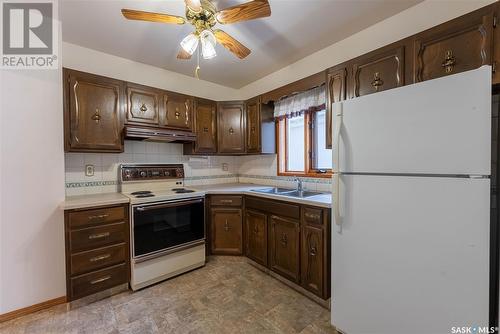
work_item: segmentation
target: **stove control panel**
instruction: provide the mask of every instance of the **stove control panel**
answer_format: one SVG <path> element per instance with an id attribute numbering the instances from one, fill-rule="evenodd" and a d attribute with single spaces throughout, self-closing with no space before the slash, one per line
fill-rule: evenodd
<path id="1" fill-rule="evenodd" d="M 122 182 L 133 181 L 161 180 L 166 179 L 180 179 L 184 178 L 184 172 L 182 164 L 169 164 L 147 165 L 128 165 L 124 164 L 120 166 L 120 170 L 121 178 Z"/>

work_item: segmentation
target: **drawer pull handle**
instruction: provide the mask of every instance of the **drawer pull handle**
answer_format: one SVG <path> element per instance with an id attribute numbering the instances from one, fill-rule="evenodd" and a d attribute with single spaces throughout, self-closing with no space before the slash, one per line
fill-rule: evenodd
<path id="1" fill-rule="evenodd" d="M 110 234 L 110 232 L 103 232 L 105 233 L 101 233 L 89 235 L 88 239 L 93 240 L 91 239 L 96 239 L 105 238 L 109 236 Z"/>
<path id="2" fill-rule="evenodd" d="M 99 220 L 107 218 L 110 215 L 108 214 L 100 214 L 102 215 L 89 216 L 88 219 L 90 221 L 95 220 Z"/>
<path id="3" fill-rule="evenodd" d="M 285 247 L 287 246 L 287 236 L 284 232 L 281 237 L 280 243 L 281 242 L 284 248 Z"/>
<path id="4" fill-rule="evenodd" d="M 317 252 L 317 251 L 316 247 L 311 247 L 310 251 L 310 255 L 312 256 L 316 256 Z"/>
<path id="5" fill-rule="evenodd" d="M 220 200 L 220 202 L 225 204 L 229 204 L 233 203 L 233 200 Z"/>
<path id="6" fill-rule="evenodd" d="M 453 55 L 453 54 L 452 50 L 447 50 L 445 54 L 445 58 L 443 62 L 442 61 L 442 66 L 445 70 L 446 73 L 451 73 L 453 70 L 454 66 L 456 63 L 456 59 Z"/>
<path id="7" fill-rule="evenodd" d="M 101 277 L 103 278 L 96 279 L 90 282 L 90 284 L 94 285 L 95 284 L 103 282 L 108 280 L 112 277 L 110 276 L 104 276 L 106 277 Z"/>
<path id="8" fill-rule="evenodd" d="M 227 219 L 226 218 L 224 229 L 227 233 L 231 228 L 228 223 Z"/>
<path id="9" fill-rule="evenodd" d="M 208 127 L 204 127 L 203 130 L 203 132 L 208 132 L 209 128 L 208 130 Z"/>
<path id="10" fill-rule="evenodd" d="M 380 76 L 379 72 L 377 72 L 374 74 L 374 78 L 371 84 L 375 89 L 377 92 L 379 88 L 379 87 L 383 85 L 384 83 Z"/>
<path id="11" fill-rule="evenodd" d="M 308 219 L 314 220 L 318 220 L 320 219 L 320 215 L 319 214 L 305 213 L 305 217 Z"/>
<path id="12" fill-rule="evenodd" d="M 103 260 L 111 257 L 111 254 L 105 254 L 103 255 L 97 256 L 90 259 L 89 261 L 91 262 L 95 262 Z"/>

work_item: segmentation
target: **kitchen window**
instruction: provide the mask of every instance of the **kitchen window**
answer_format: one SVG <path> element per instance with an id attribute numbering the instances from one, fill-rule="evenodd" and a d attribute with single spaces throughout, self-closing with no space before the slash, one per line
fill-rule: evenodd
<path id="1" fill-rule="evenodd" d="M 309 91 L 295 95 L 291 97 L 280 100 L 275 105 L 275 116 L 277 120 L 278 144 L 278 175 L 320 177 L 330 177 L 332 170 L 332 150 L 326 148 L 326 116 L 324 86 L 320 86 Z"/>

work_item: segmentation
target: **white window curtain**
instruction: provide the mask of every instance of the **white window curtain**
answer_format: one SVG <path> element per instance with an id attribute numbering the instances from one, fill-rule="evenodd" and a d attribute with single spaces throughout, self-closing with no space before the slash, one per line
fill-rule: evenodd
<path id="1" fill-rule="evenodd" d="M 322 110 L 325 108 L 325 85 L 322 85 L 313 89 L 284 98 L 276 102 L 274 108 L 274 117 L 279 119 L 299 116 L 307 112 Z"/>

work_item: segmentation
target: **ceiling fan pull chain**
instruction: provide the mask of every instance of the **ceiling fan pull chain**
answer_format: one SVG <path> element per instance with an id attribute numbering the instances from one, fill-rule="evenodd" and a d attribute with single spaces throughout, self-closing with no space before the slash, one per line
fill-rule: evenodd
<path id="1" fill-rule="evenodd" d="M 200 50 L 198 47 L 197 54 L 197 66 L 195 70 L 195 76 L 198 80 L 199 78 L 199 74 L 200 68 L 199 64 L 200 58 Z"/>

